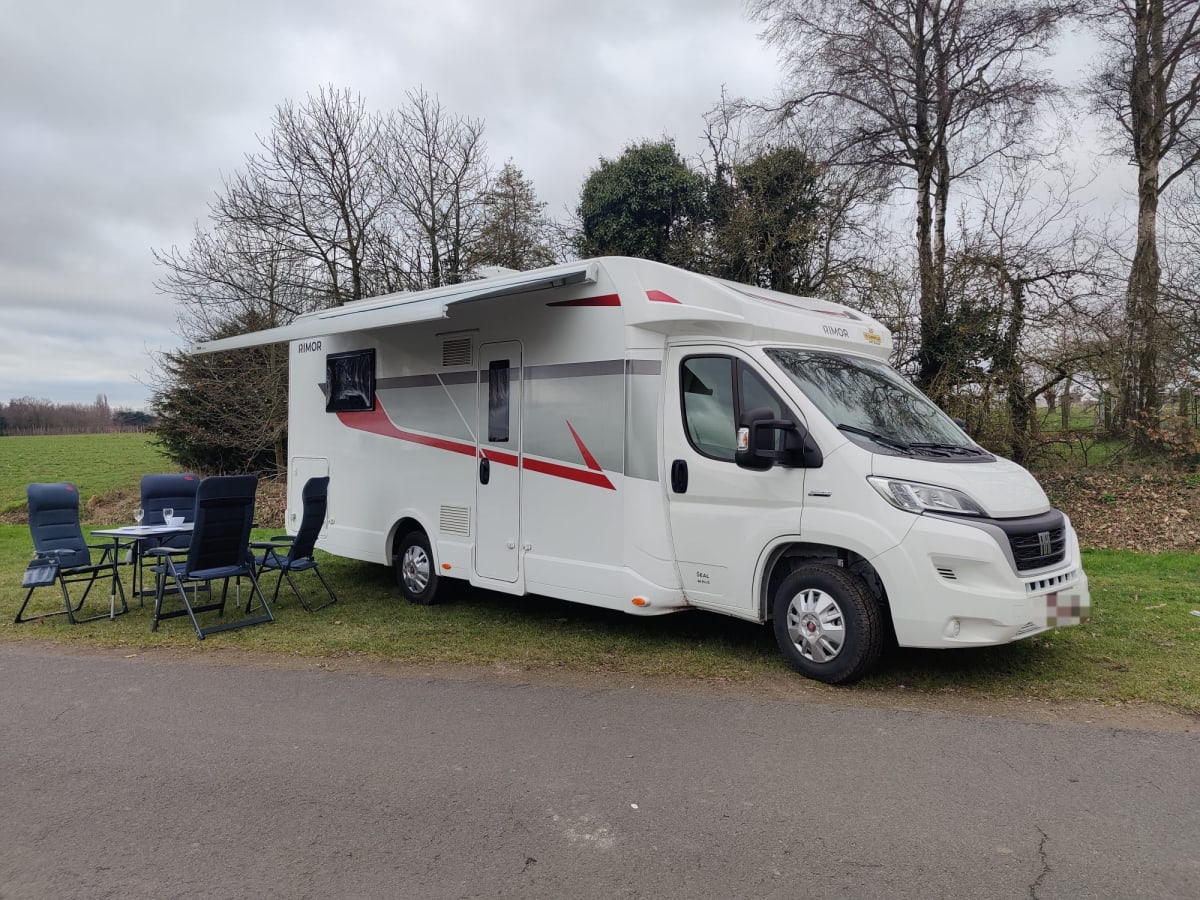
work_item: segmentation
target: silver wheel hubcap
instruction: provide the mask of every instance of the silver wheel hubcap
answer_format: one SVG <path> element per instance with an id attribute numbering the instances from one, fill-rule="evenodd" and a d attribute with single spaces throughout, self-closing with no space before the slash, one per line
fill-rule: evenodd
<path id="1" fill-rule="evenodd" d="M 404 554 L 401 561 L 401 575 L 405 586 L 412 594 L 417 595 L 422 594 L 428 585 L 430 577 L 430 560 L 422 547 L 414 545 L 409 547 Z"/>
<path id="2" fill-rule="evenodd" d="M 787 630 L 790 638 L 801 656 L 814 663 L 828 663 L 840 653 L 846 638 L 845 623 L 841 609 L 831 595 L 815 588 L 802 591 L 791 600 L 787 612 Z"/>

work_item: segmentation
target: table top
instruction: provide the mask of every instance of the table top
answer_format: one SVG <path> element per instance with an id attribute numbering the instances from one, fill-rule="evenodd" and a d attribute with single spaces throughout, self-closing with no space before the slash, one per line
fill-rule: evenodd
<path id="1" fill-rule="evenodd" d="M 91 534 L 95 536 L 105 536 L 119 538 L 152 537 L 160 537 L 192 532 L 195 523 L 186 522 L 179 525 L 144 525 L 126 526 L 92 530 Z"/>

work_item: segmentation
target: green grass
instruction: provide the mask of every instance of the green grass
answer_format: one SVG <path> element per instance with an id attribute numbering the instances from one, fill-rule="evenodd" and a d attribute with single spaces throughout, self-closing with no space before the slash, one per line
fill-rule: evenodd
<path id="1" fill-rule="evenodd" d="M 768 628 L 700 611 L 654 618 L 641 618 L 540 597 L 515 597 L 464 588 L 454 602 L 431 607 L 413 606 L 400 599 L 389 568 L 322 556 L 322 568 L 339 594 L 340 603 L 314 614 L 305 613 L 285 590 L 276 606 L 276 623 L 220 634 L 198 643 L 185 618 L 164 622 L 157 633 L 150 632 L 151 609 L 136 606 L 125 616 L 72 627 L 60 618 L 16 625 L 11 621 L 23 595 L 18 585 L 30 548 L 27 528 L 0 525 L 0 640 L 40 640 L 137 650 L 152 647 L 178 647 L 206 653 L 235 648 L 311 657 L 357 656 L 419 664 L 500 665 L 615 674 L 648 678 L 663 676 L 743 682 L 788 673 Z M 886 658 L 876 674 L 845 691 L 952 693 L 966 698 L 1033 698 L 1051 700 L 1146 701 L 1200 714 L 1200 620 L 1189 611 L 1200 606 L 1200 555 L 1143 553 L 1087 552 L 1084 564 L 1092 580 L 1093 620 L 1081 626 L 1057 630 L 1007 646 L 967 651 L 896 651 Z M 54 591 L 41 589 L 44 610 L 53 607 Z"/>
<path id="2" fill-rule="evenodd" d="M 151 444 L 152 436 L 144 433 L 114 433 L 110 434 L 47 436 L 0 436 L 0 514 L 23 509 L 26 503 L 25 489 L 28 483 L 70 481 L 79 489 L 82 506 L 94 497 L 120 490 L 132 491 L 135 497 L 140 477 L 146 473 L 178 471 L 178 467 Z"/>

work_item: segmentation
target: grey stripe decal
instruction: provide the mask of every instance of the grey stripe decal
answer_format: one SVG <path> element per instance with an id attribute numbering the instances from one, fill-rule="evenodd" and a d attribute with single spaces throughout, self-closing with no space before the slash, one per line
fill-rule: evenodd
<path id="1" fill-rule="evenodd" d="M 584 363 L 531 366 L 525 368 L 525 377 L 531 379 L 546 379 L 588 376 L 619 375 L 624 374 L 624 361 L 619 359 Z"/>
<path id="2" fill-rule="evenodd" d="M 376 383 L 377 389 L 392 389 L 416 387 L 435 387 L 444 384 L 448 386 L 458 384 L 475 384 L 477 379 L 474 372 L 456 372 L 439 375 L 435 374 L 381 378 Z"/>
<path id="3" fill-rule="evenodd" d="M 628 374 L 639 375 L 651 375 L 656 376 L 661 374 L 661 361 L 654 360 L 631 359 L 626 361 L 626 370 Z"/>

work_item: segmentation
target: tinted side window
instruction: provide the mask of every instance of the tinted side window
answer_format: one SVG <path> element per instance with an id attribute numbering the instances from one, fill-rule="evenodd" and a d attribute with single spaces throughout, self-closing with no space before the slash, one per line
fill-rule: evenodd
<path id="1" fill-rule="evenodd" d="M 782 403 L 777 396 L 767 385 L 759 375 L 743 363 L 739 367 L 739 385 L 741 393 L 740 411 L 742 416 L 757 408 L 766 408 L 770 410 L 775 419 L 786 419 L 790 417 Z M 783 449 L 784 432 L 777 430 L 769 432 L 760 432 L 760 439 L 767 434 L 774 435 L 774 450 Z"/>
<path id="2" fill-rule="evenodd" d="M 361 411 L 375 410 L 375 349 L 366 350 L 329 354 L 326 359 L 326 380 L 328 389 L 326 407 L 326 412 Z"/>
<path id="3" fill-rule="evenodd" d="M 510 435 L 510 386 L 509 381 L 510 363 L 508 359 L 491 361 L 489 368 L 488 442 L 508 442 Z"/>

